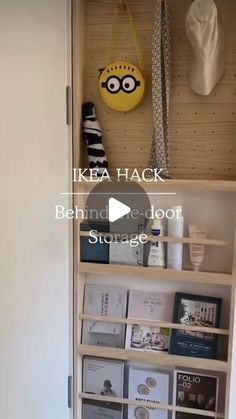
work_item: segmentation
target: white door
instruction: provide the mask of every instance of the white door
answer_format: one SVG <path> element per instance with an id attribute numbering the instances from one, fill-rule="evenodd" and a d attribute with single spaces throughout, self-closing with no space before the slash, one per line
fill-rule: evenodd
<path id="1" fill-rule="evenodd" d="M 0 168 L 1 181 L 0 200 L 0 401 L 0 417 L 6 419 L 69 419 L 71 412 L 67 405 L 67 378 L 71 371 L 72 346 L 71 323 L 71 238 L 69 223 L 54 220 L 54 206 L 58 203 L 68 205 L 68 198 L 60 198 L 60 192 L 67 191 L 70 183 L 71 161 L 70 131 L 66 124 L 66 111 L 65 94 L 69 71 L 68 67 L 69 59 L 69 10 L 66 0 L 0 0 Z"/>

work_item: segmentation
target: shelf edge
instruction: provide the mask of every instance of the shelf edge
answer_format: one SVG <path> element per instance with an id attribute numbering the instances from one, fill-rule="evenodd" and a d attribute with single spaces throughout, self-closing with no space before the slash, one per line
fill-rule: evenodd
<path id="1" fill-rule="evenodd" d="M 91 345 L 86 345 L 80 344 L 78 348 L 78 353 L 83 356 L 92 356 L 102 358 L 115 359 L 119 359 L 125 361 L 133 361 L 142 362 L 150 364 L 164 365 L 193 368 L 202 369 L 210 371 L 216 371 L 227 372 L 229 368 L 229 365 L 227 361 L 224 361 L 208 359 L 189 357 L 185 357 L 183 356 L 159 353 L 155 353 L 148 351 L 144 352 L 139 350 L 117 348 L 103 347 L 99 347 Z"/>
<path id="2" fill-rule="evenodd" d="M 94 321 L 108 323 L 113 323 L 129 325 L 136 324 L 141 325 L 145 325 L 153 327 L 168 328 L 168 329 L 179 330 L 179 329 L 184 330 L 212 334 L 228 336 L 230 331 L 227 329 L 209 327 L 189 325 L 185 324 L 180 324 L 169 322 L 155 320 L 151 320 L 138 318 L 118 318 L 107 316 L 97 316 L 82 314 L 82 312 L 79 316 L 80 320 Z"/>
<path id="3" fill-rule="evenodd" d="M 80 262 L 78 268 L 81 273 L 85 273 L 90 274 L 94 273 L 99 274 L 116 274 L 122 276 L 128 276 L 143 277 L 157 280 L 162 280 L 164 279 L 172 281 L 178 281 L 210 284 L 223 285 L 232 285 L 232 274 L 226 273 L 202 272 L 189 271 L 185 270 L 181 271 L 178 271 L 167 269 L 137 266 L 124 265 L 106 264 L 84 262 Z"/>
<path id="4" fill-rule="evenodd" d="M 126 405 L 139 406 L 146 407 L 150 409 L 165 410 L 175 412 L 179 412 L 192 414 L 197 415 L 203 415 L 208 417 L 217 418 L 224 418 L 224 414 L 219 412 L 214 412 L 191 408 L 183 407 L 172 405 L 167 405 L 141 401 L 130 399 L 118 397 L 111 397 L 103 396 L 95 394 L 79 393 L 79 398 L 84 399 L 102 402 L 112 403 L 116 403 Z"/>

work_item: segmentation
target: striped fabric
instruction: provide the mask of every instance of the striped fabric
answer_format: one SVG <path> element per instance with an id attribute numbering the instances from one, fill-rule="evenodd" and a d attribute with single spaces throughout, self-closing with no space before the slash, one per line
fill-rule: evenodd
<path id="1" fill-rule="evenodd" d="M 162 174 L 163 177 L 169 177 L 169 131 L 168 127 L 169 121 L 169 108 L 170 86 L 170 27 L 168 6 L 166 0 L 155 0 L 155 7 L 154 24 L 152 54 L 152 91 L 153 113 L 153 138 L 149 163 L 149 167 L 152 168 L 163 169 Z"/>
<path id="2" fill-rule="evenodd" d="M 83 136 L 87 146 L 87 150 L 89 163 L 89 168 L 94 169 L 94 168 L 98 169 L 98 176 L 103 176 L 104 169 L 108 169 L 108 163 L 107 159 L 102 142 L 102 132 L 99 123 L 96 118 L 96 114 L 94 105 L 92 102 L 88 102 L 83 105 L 82 109 L 82 113 L 83 121 L 82 128 Z"/>

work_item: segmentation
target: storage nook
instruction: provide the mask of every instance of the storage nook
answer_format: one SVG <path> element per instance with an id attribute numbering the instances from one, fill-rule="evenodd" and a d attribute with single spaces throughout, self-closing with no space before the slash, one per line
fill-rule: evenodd
<path id="1" fill-rule="evenodd" d="M 77 418 L 87 419 L 83 411 L 84 404 L 110 407 L 115 405 L 123 409 L 123 417 L 152 418 L 149 412 L 168 412 L 167 418 L 182 418 L 206 417 L 234 419 L 236 412 L 236 405 L 234 400 L 236 347 L 235 337 L 236 253 L 235 229 L 236 189 L 236 37 L 235 33 L 236 7 L 234 0 L 215 1 L 225 36 L 225 70 L 223 76 L 210 95 L 202 96 L 193 92 L 189 85 L 191 50 L 185 31 L 185 18 L 192 0 L 168 0 L 170 15 L 171 45 L 171 83 L 169 129 L 170 133 L 170 179 L 160 182 L 141 183 L 142 188 L 149 196 L 151 204 L 156 208 L 169 208 L 175 205 L 182 205 L 184 217 L 184 235 L 180 238 L 170 236 L 166 233 L 155 241 L 164 242 L 165 250 L 169 243 L 183 243 L 183 270 L 178 270 L 146 266 L 80 261 L 82 239 L 88 237 L 88 232 L 82 229 L 79 221 L 75 221 L 75 302 L 77 312 L 76 321 L 76 396 Z M 107 107 L 100 97 L 98 82 L 99 70 L 106 65 L 106 48 L 118 2 L 111 0 L 75 0 L 73 14 L 73 79 L 74 167 L 88 167 L 85 144 L 81 135 L 81 107 L 84 102 L 94 102 L 103 133 L 104 146 L 108 157 L 110 175 L 115 175 L 116 167 L 142 170 L 148 166 L 152 137 L 152 44 L 154 0 L 130 0 L 129 5 L 133 15 L 143 56 L 147 90 L 143 103 L 131 112 L 117 112 Z M 104 314 L 92 314 L 85 310 L 84 299 L 86 285 L 124 288 L 127 292 L 138 291 L 155 293 L 184 294 L 221 299 L 221 311 L 218 325 L 211 325 L 206 314 L 201 326 L 191 319 L 180 326 L 180 322 L 168 319 L 155 320 L 139 317 L 131 318 L 126 310 L 124 316 L 115 317 Z M 144 349 L 128 347 L 125 341 L 117 347 L 86 343 L 82 331 L 86 322 L 96 324 L 104 331 L 103 324 L 117 326 L 117 330 L 125 330 L 134 324 L 140 327 L 169 329 L 170 336 L 175 331 L 217 342 L 217 352 L 215 358 L 198 356 L 178 355 L 173 351 Z M 83 367 L 84 359 L 126 361 L 123 379 L 124 392 L 115 398 L 111 391 L 89 392 L 84 387 L 85 374 Z M 182 398 L 181 391 L 173 392 L 176 383 L 175 370 L 199 376 L 218 377 L 218 401 L 214 410 L 211 405 L 200 408 L 193 407 L 196 400 L 186 406 L 176 401 Z M 129 397 L 128 366 L 169 374 L 169 394 L 167 402 L 159 403 L 145 396 L 145 391 L 151 391 L 154 380 L 149 388 L 142 388 L 141 397 Z M 137 61 L 127 17 L 121 16 L 113 52 L 115 60 Z M 85 205 L 87 195 L 95 185 L 92 181 L 74 182 L 75 204 L 82 209 Z M 189 260 L 189 248 L 191 244 L 205 245 L 205 256 L 200 271 L 194 271 Z M 203 239 L 190 238 L 186 227 L 191 224 L 208 226 L 208 237 Z M 150 225 L 147 230 L 149 242 L 154 240 L 150 235 Z M 130 406 L 134 408 L 136 416 L 130 416 Z M 199 311 L 211 310 L 206 304 Z M 199 405 L 202 394 L 198 393 Z"/>

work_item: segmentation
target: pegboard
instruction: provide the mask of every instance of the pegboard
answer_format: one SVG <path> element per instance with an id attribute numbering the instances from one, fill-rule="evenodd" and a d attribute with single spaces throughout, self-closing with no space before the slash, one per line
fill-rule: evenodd
<path id="1" fill-rule="evenodd" d="M 194 93 L 189 86 L 189 75 L 191 60 L 191 48 L 187 39 L 185 29 L 185 17 L 192 0 L 169 0 L 171 24 L 171 59 L 172 63 L 171 78 L 170 133 L 170 156 L 171 176 L 175 178 L 210 179 L 221 179 L 236 180 L 236 34 L 235 30 L 236 14 L 236 0 L 215 0 L 220 18 L 225 32 L 226 69 L 223 77 L 210 96 L 206 97 L 200 96 Z M 152 137 L 151 67 L 151 53 L 153 21 L 154 0 L 129 0 L 137 28 L 139 40 L 145 63 L 145 73 L 147 81 L 147 91 L 144 101 L 141 106 L 131 112 L 122 113 L 111 110 L 101 100 L 98 88 L 98 69 L 105 67 L 107 41 L 116 9 L 117 2 L 113 0 L 85 0 L 85 58 L 84 101 L 93 101 L 96 106 L 98 116 L 104 135 L 104 141 L 112 174 L 116 167 L 143 168 L 147 166 L 149 157 Z M 117 29 L 116 39 L 113 49 L 113 60 L 125 59 L 137 64 L 137 60 L 128 23 L 125 13 Z"/>

